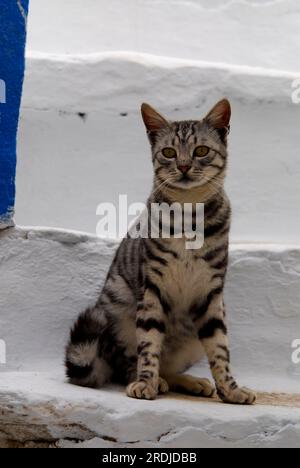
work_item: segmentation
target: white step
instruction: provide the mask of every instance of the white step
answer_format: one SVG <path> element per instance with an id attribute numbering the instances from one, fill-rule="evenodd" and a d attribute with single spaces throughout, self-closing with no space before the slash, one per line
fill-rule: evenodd
<path id="1" fill-rule="evenodd" d="M 63 380 L 63 376 L 57 373 L 28 373 L 14 372 L 0 375 L 0 402 L 1 406 L 0 421 L 0 446 L 13 442 L 32 444 L 52 444 L 58 447 L 90 447 L 101 448 L 114 447 L 207 448 L 234 448 L 248 447 L 271 448 L 281 447 L 300 448 L 300 396 L 286 395 L 277 396 L 266 394 L 260 395 L 256 406 L 250 407 L 229 405 L 196 397 L 189 397 L 171 394 L 151 402 L 129 399 L 119 387 L 110 387 L 100 390 L 85 389 L 68 385 Z"/>
<path id="2" fill-rule="evenodd" d="M 75 55 L 54 55 L 29 51 L 20 126 L 18 155 L 16 220 L 19 225 L 46 225 L 95 233 L 97 224 L 96 207 L 102 202 L 118 203 L 119 194 L 127 194 L 129 203 L 144 202 L 150 193 L 153 175 L 149 146 L 139 111 L 142 101 L 148 101 L 172 119 L 196 118 L 200 120 L 217 101 L 227 95 L 232 102 L 233 112 L 227 187 L 233 206 L 233 218 L 232 239 L 237 242 L 254 242 L 297 243 L 300 229 L 299 184 L 300 162 L 297 152 L 299 133 L 296 122 L 300 121 L 300 106 L 292 101 L 293 93 L 297 93 L 300 103 L 300 91 L 291 87 L 299 75 L 286 71 L 167 58 L 135 53 L 116 52 Z"/>
<path id="3" fill-rule="evenodd" d="M 298 0 L 271 1 L 266 0 L 108 0 L 69 0 L 65 2 L 58 0 L 31 0 L 28 24 L 28 50 L 55 54 L 85 54 L 110 51 L 135 51 L 157 55 L 215 62 L 225 62 L 240 65 L 247 65 L 288 70 L 299 72 L 299 67 L 295 55 L 300 46 L 299 31 L 300 10 Z"/>
<path id="4" fill-rule="evenodd" d="M 122 390 L 115 387 L 98 391 L 76 388 L 65 383 L 62 365 L 65 345 L 70 327 L 79 313 L 95 302 L 117 244 L 92 237 L 88 235 L 62 231 L 24 228 L 8 230 L 0 233 L 0 339 L 6 342 L 7 365 L 0 365 L 0 439 L 39 442 L 55 442 L 62 446 L 70 445 L 65 439 L 71 439 L 98 446 L 127 446 L 136 441 L 137 446 L 185 447 L 200 446 L 300 446 L 300 385 L 300 365 L 292 361 L 292 342 L 299 338 L 300 325 L 299 304 L 300 248 L 292 245 L 231 245 L 230 265 L 226 292 L 233 366 L 241 383 L 258 391 L 284 393 L 288 395 L 261 395 L 256 407 L 238 407 L 171 395 L 149 403 L 127 399 Z M 194 375 L 208 373 L 207 367 L 193 369 Z"/>

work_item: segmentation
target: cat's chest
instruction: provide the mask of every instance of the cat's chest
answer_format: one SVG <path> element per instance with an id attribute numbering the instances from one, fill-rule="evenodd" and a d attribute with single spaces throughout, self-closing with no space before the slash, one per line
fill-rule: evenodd
<path id="1" fill-rule="evenodd" d="M 206 296 L 210 289 L 212 273 L 211 269 L 207 263 L 197 257 L 195 250 L 188 250 L 182 247 L 182 242 L 174 240 L 172 249 L 177 252 L 177 258 L 173 258 L 169 260 L 167 265 L 163 268 L 163 276 L 161 279 L 161 286 L 166 295 L 168 296 L 176 310 L 182 310 L 186 312 L 192 306 Z"/>

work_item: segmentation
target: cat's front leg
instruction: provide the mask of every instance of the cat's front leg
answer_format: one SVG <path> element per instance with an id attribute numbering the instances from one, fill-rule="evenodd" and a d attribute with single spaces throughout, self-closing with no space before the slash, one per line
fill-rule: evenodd
<path id="1" fill-rule="evenodd" d="M 215 380 L 218 394 L 221 399 L 226 403 L 252 405 L 256 400 L 256 394 L 247 388 L 240 388 L 237 384 L 232 374 L 230 366 L 230 359 L 229 344 L 227 334 L 227 328 L 225 322 L 225 314 L 223 296 L 223 292 L 219 290 L 215 290 L 214 294 L 210 295 L 211 301 L 205 314 L 198 322 L 198 335 L 203 345 L 208 358 L 213 376 Z"/>
<path id="2" fill-rule="evenodd" d="M 167 323 L 167 315 L 161 303 L 156 290 L 147 288 L 143 300 L 138 306 L 136 323 L 137 329 L 137 345 L 138 359 L 137 380 L 129 384 L 127 388 L 127 395 L 132 398 L 145 399 L 150 400 L 155 399 L 158 393 L 166 393 L 168 390 L 168 384 L 159 376 L 160 366 L 160 358 L 162 346 L 166 331 Z"/>

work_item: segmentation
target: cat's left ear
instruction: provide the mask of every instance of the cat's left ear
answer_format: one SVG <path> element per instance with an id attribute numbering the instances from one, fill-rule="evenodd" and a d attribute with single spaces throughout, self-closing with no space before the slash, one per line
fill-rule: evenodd
<path id="1" fill-rule="evenodd" d="M 219 131 L 221 137 L 225 140 L 230 131 L 231 107 L 230 103 L 227 99 L 223 99 L 215 105 L 213 109 L 209 113 L 204 120 L 211 126 Z"/>

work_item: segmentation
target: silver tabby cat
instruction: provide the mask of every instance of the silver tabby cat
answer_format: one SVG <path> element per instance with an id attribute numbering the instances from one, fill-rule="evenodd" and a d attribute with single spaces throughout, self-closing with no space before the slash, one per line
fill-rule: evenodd
<path id="1" fill-rule="evenodd" d="M 187 375 L 183 373 L 206 354 L 209 362 L 219 397 L 225 402 L 240 404 L 254 404 L 256 397 L 252 391 L 238 386 L 231 372 L 223 292 L 228 260 L 228 242 L 231 213 L 230 204 L 223 188 L 227 164 L 227 142 L 231 113 L 230 103 L 225 99 L 216 105 L 203 120 L 172 122 L 167 120 L 146 103 L 142 105 L 142 114 L 151 146 L 154 171 L 154 185 L 147 204 L 158 203 L 205 204 L 205 244 L 198 250 L 186 249 L 186 238 L 146 238 L 133 239 L 128 236 L 120 245 L 109 272 L 102 292 L 96 305 L 82 314 L 72 330 L 66 353 L 67 374 L 70 382 L 76 385 L 99 388 L 109 381 L 127 385 L 127 396 L 141 399 L 155 399 L 159 393 L 166 393 L 169 389 L 199 396 L 212 397 L 216 389 L 209 380 Z"/>

